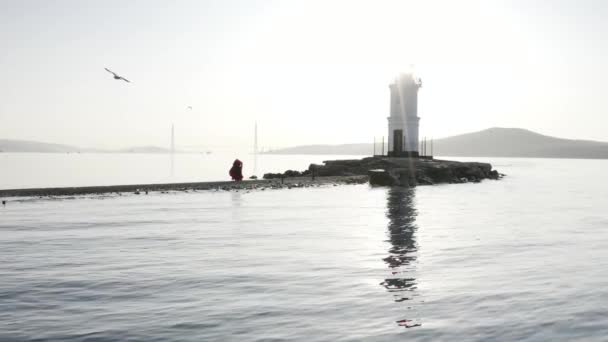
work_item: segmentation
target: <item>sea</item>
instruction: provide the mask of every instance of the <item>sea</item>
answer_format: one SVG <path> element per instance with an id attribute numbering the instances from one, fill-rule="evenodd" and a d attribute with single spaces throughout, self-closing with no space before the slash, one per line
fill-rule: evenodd
<path id="1" fill-rule="evenodd" d="M 365 184 L 277 190 L 210 191 L 41 198 L 4 198 L 6 205 L 0 207 L 0 341 L 608 341 L 608 182 L 604 181 L 608 160 L 445 157 L 449 159 L 489 162 L 505 176 L 502 180 L 405 188 L 375 188 Z M 20 154 L 0 153 L 0 189 L 30 187 L 95 185 L 226 179 L 234 155 L 178 155 L 172 164 L 167 155 L 61 154 Z M 350 156 L 290 156 L 260 155 L 257 164 L 258 173 L 306 168 L 309 163 Z M 244 156 L 246 177 L 254 171 L 251 156 Z"/>

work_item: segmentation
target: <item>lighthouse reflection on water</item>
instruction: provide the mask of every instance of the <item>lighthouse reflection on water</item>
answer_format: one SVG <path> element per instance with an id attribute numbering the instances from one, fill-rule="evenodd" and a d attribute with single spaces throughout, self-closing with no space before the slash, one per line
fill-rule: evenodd
<path id="1" fill-rule="evenodd" d="M 380 285 L 384 286 L 393 296 L 395 302 L 404 306 L 404 317 L 397 317 L 396 324 L 408 328 L 416 327 L 422 325 L 416 315 L 415 307 L 417 294 L 417 283 L 414 277 L 417 258 L 417 250 L 416 235 L 417 227 L 415 223 L 416 211 L 414 204 L 415 188 L 405 188 L 393 187 L 387 191 L 387 210 L 388 226 L 387 235 L 390 246 L 387 257 L 383 259 L 389 268 L 390 274 Z"/>

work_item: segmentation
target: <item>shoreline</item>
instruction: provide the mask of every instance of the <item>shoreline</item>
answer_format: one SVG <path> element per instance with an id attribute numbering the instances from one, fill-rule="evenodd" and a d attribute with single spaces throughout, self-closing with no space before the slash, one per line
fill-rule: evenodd
<path id="1" fill-rule="evenodd" d="M 432 185 L 445 183 L 453 184 L 473 182 L 478 183 L 485 179 L 491 179 L 496 180 L 501 179 L 504 175 L 493 169 L 491 163 L 473 162 L 465 162 L 437 159 L 425 157 L 396 157 L 374 156 L 361 159 L 326 160 L 321 164 L 311 164 L 307 170 L 302 171 L 288 170 L 282 173 L 272 173 L 264 174 L 264 179 L 272 179 L 288 177 L 309 176 L 313 175 L 322 176 L 359 176 L 366 175 L 370 177 L 370 185 L 375 186 L 405 186 Z"/>
<path id="2" fill-rule="evenodd" d="M 136 195 L 158 192 L 225 190 L 257 190 L 314 187 L 335 184 L 360 184 L 369 182 L 370 186 L 409 186 L 464 183 L 473 182 L 478 183 L 485 179 L 501 179 L 504 175 L 499 173 L 488 163 L 451 161 L 447 160 L 408 158 L 369 157 L 361 159 L 333 160 L 324 161 L 323 165 L 311 164 L 307 170 L 301 172 L 292 170 L 288 170 L 282 173 L 269 173 L 264 175 L 264 179 L 246 180 L 240 182 L 230 181 L 216 181 L 148 184 L 135 184 L 69 187 L 27 188 L 0 190 L 0 199 L 15 197 L 41 197 L 117 194 L 128 193 Z"/>
<path id="3" fill-rule="evenodd" d="M 12 189 L 0 190 L 0 199 L 12 197 L 42 197 L 55 196 L 98 195 L 116 193 L 124 193 L 143 194 L 150 192 L 189 191 L 222 190 L 240 190 L 296 188 L 318 186 L 332 184 L 362 184 L 368 181 L 368 176 L 323 176 L 321 177 L 296 177 L 280 179 L 262 180 L 245 180 L 240 182 L 228 181 L 193 182 L 183 183 L 139 184 L 123 185 L 94 186 L 74 187 L 31 188 L 19 189 Z"/>

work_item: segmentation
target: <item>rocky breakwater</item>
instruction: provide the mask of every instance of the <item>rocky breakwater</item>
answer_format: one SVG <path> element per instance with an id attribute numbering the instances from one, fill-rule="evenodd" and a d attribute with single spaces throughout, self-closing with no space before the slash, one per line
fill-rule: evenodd
<path id="1" fill-rule="evenodd" d="M 456 183 L 479 182 L 485 179 L 499 179 L 504 176 L 492 168 L 490 163 L 464 162 L 418 158 L 403 158 L 369 157 L 355 160 L 338 160 L 324 161 L 323 165 L 311 164 L 308 170 L 301 172 L 289 170 L 282 174 L 266 174 L 265 178 L 300 176 L 336 177 L 343 176 L 356 176 L 365 175 L 369 176 L 370 184 L 384 186 L 405 186 L 428 185 L 443 183 Z"/>

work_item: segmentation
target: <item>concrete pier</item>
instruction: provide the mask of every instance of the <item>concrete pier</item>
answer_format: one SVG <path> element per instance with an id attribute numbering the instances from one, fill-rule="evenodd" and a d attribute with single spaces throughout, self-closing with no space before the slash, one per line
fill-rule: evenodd
<path id="1" fill-rule="evenodd" d="M 315 177 L 314 181 L 311 177 L 297 177 L 281 179 L 265 180 L 248 180 L 240 182 L 229 181 L 211 182 L 175 183 L 155 184 L 143 184 L 100 186 L 74 187 L 36 188 L 0 190 L 0 198 L 17 197 L 71 196 L 98 194 L 124 193 L 143 194 L 147 192 L 178 191 L 219 190 L 233 190 L 264 189 L 268 188 L 272 189 L 317 186 L 331 184 L 355 184 L 367 182 L 368 176 L 335 176 L 333 177 Z"/>

